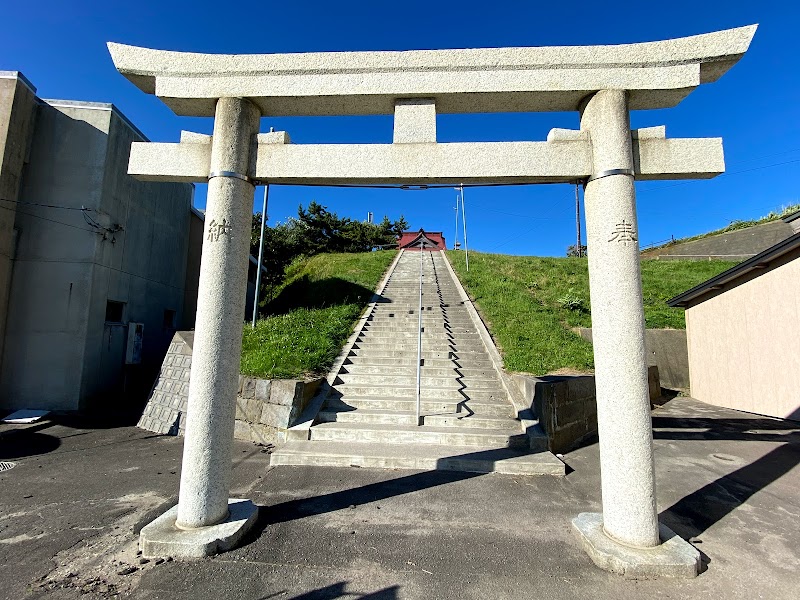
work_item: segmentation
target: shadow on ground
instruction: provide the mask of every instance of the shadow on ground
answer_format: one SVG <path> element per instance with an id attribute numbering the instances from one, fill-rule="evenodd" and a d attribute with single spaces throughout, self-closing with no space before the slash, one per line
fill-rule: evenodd
<path id="1" fill-rule="evenodd" d="M 760 457 L 710 482 L 679 500 L 661 513 L 660 518 L 684 538 L 696 538 L 748 501 L 754 495 L 787 474 L 800 463 L 800 423 L 784 420 L 738 413 L 742 418 L 714 417 L 714 413 L 730 415 L 731 411 L 697 403 L 699 408 L 711 416 L 684 416 L 679 414 L 653 415 L 653 435 L 655 440 L 722 442 L 770 442 L 779 444 Z M 719 452 L 709 456 L 723 467 L 727 463 L 735 463 L 740 458 Z"/>
<path id="2" fill-rule="evenodd" d="M 399 597 L 398 594 L 400 586 L 392 586 L 367 594 L 360 594 L 352 592 L 346 590 L 347 586 L 347 582 L 339 582 L 328 586 L 292 597 L 289 600 L 335 600 L 341 598 L 350 598 L 354 600 L 393 600 Z M 259 600 L 266 600 L 270 598 L 279 597 L 282 593 L 267 595 Z"/>

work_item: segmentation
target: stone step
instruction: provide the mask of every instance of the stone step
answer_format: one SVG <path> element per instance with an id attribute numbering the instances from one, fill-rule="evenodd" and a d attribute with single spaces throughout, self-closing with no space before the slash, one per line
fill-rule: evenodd
<path id="1" fill-rule="evenodd" d="M 522 426 L 520 422 L 509 418 L 502 418 L 473 415 L 466 415 L 462 414 L 444 415 L 434 415 L 424 416 L 424 425 L 434 427 L 447 428 L 445 427 L 476 429 L 491 430 L 507 430 L 517 432 L 522 432 Z"/>
<path id="2" fill-rule="evenodd" d="M 411 314 L 403 313 L 399 315 L 396 313 L 387 313 L 384 315 L 377 315 L 373 318 L 366 321 L 366 326 L 402 326 L 416 329 L 419 322 L 420 315 L 415 313 Z M 422 312 L 422 322 L 423 326 L 443 325 L 453 326 L 457 325 L 474 328 L 472 320 L 463 315 L 449 313 L 447 314 L 431 314 L 427 312 Z M 392 314 L 396 316 L 388 316 Z"/>
<path id="3" fill-rule="evenodd" d="M 416 353 L 410 356 L 388 357 L 378 357 L 366 354 L 351 356 L 346 359 L 343 367 L 349 369 L 353 367 L 377 368 L 381 369 L 387 366 L 396 366 L 404 369 L 409 368 L 416 371 Z M 458 369 L 463 372 L 463 369 L 479 371 L 494 370 L 493 364 L 488 358 L 485 360 L 468 362 L 451 359 L 425 357 L 423 352 L 423 369 Z"/>
<path id="4" fill-rule="evenodd" d="M 485 417 L 515 418 L 516 414 L 512 406 L 506 402 L 484 402 L 477 400 L 471 400 L 463 403 L 454 401 L 431 400 L 421 399 L 421 412 L 425 415 L 473 414 Z M 363 410 L 416 412 L 416 398 L 402 398 L 390 396 L 378 397 L 363 397 L 349 396 L 331 398 L 326 402 L 325 410 Z"/>
<path id="5" fill-rule="evenodd" d="M 423 347 L 436 348 L 450 346 L 462 347 L 467 350 L 485 350 L 481 339 L 476 335 L 472 337 L 461 334 L 452 336 L 442 333 L 436 333 L 422 332 L 422 339 Z M 420 340 L 416 332 L 412 334 L 406 333 L 387 334 L 379 332 L 366 332 L 358 335 L 355 343 L 359 345 L 365 344 L 373 346 L 377 344 L 391 345 L 395 346 L 399 345 L 403 348 L 413 347 L 415 351 Z"/>
<path id="6" fill-rule="evenodd" d="M 417 318 L 409 319 L 398 319 L 393 317 L 382 320 L 367 320 L 363 329 L 382 329 L 394 331 L 398 329 L 416 332 L 419 323 Z M 435 330 L 460 330 L 473 333 L 477 331 L 473 323 L 465 320 L 461 321 L 448 320 L 446 321 L 441 318 L 433 319 L 429 319 L 425 317 L 422 322 L 423 327 Z"/>
<path id="7" fill-rule="evenodd" d="M 363 337 L 371 339 L 401 339 L 406 340 L 411 339 L 416 340 L 419 332 L 416 326 L 410 330 L 404 327 L 387 327 L 383 328 L 363 327 L 358 337 Z M 475 330 L 470 331 L 463 328 L 453 328 L 447 329 L 443 327 L 435 327 L 423 326 L 423 338 L 443 339 L 448 338 L 463 341 L 473 341 L 477 343 L 481 341 L 479 334 Z"/>
<path id="8" fill-rule="evenodd" d="M 500 377 L 493 368 L 483 369 L 463 368 L 459 369 L 451 364 L 439 367 L 427 363 L 421 368 L 423 376 L 444 377 L 462 377 L 470 379 L 475 378 L 490 380 L 500 382 Z M 386 374 L 416 374 L 416 361 L 414 360 L 406 364 L 390 363 L 383 365 L 366 364 L 362 362 L 343 365 L 338 373 L 379 375 Z"/>
<path id="9" fill-rule="evenodd" d="M 475 360 L 483 363 L 490 362 L 490 357 L 485 350 L 457 344 L 431 343 L 422 343 L 422 358 L 462 360 Z M 351 356 L 361 356 L 366 355 L 376 357 L 408 357 L 416 360 L 418 349 L 418 343 L 397 342 L 395 345 L 384 342 L 374 342 L 364 341 L 355 343 L 351 349 Z"/>
<path id="10" fill-rule="evenodd" d="M 437 310 L 448 309 L 458 307 L 463 308 L 462 300 L 455 295 L 443 294 L 441 296 L 433 291 L 423 291 L 422 301 L 422 305 L 426 310 Z M 387 307 L 399 307 L 410 310 L 417 310 L 420 304 L 420 299 L 417 291 L 413 296 L 399 296 L 395 295 L 390 292 L 384 292 L 384 301 L 376 303 L 376 306 Z"/>
<path id="11" fill-rule="evenodd" d="M 363 327 L 359 333 L 362 335 L 381 336 L 388 338 L 396 338 L 403 337 L 416 339 L 419 331 L 417 322 L 410 326 L 399 325 L 381 326 L 377 327 L 367 326 Z M 430 325 L 423 324 L 422 329 L 423 333 L 428 336 L 453 337 L 480 341 L 480 336 L 473 326 L 471 329 L 466 326 L 445 326 L 436 324 Z"/>
<path id="12" fill-rule="evenodd" d="M 390 339 L 379 339 L 373 340 L 365 339 L 354 343 L 353 349 L 385 350 L 412 351 L 416 354 L 418 344 L 416 339 L 391 341 Z M 423 344 L 423 350 L 430 352 L 443 352 L 452 351 L 453 344 L 440 340 L 429 340 L 427 344 Z M 481 344 L 480 348 L 468 347 L 458 347 L 457 353 L 470 354 L 478 353 L 484 355 L 488 354 Z M 477 346 L 477 344 L 472 344 L 472 346 Z"/>
<path id="13" fill-rule="evenodd" d="M 355 373 L 338 373 L 334 384 L 338 389 L 342 384 L 359 386 L 402 387 L 416 387 L 416 371 L 409 373 L 399 373 L 386 370 L 383 374 Z M 448 376 L 434 376 L 422 373 L 420 379 L 422 389 L 433 388 L 439 388 L 451 390 L 502 390 L 502 385 L 498 378 L 486 379 L 459 376 L 453 373 Z"/>
<path id="14" fill-rule="evenodd" d="M 367 323 L 374 324 L 381 324 L 404 323 L 415 327 L 419 320 L 420 315 L 414 306 L 414 311 L 400 310 L 395 309 L 381 312 L 372 312 L 372 318 L 368 318 Z M 423 324 L 430 322 L 431 323 L 456 323 L 471 324 L 472 321 L 466 311 L 458 311 L 447 308 L 445 312 L 439 311 L 431 311 L 425 310 L 421 312 Z"/>
<path id="15" fill-rule="evenodd" d="M 528 447 L 528 436 L 521 432 L 516 433 L 500 430 L 458 430 L 448 427 L 373 425 L 349 423 L 320 423 L 311 428 L 310 437 L 311 441 L 330 441 L 387 444 L 425 444 L 459 446 Z"/>
<path id="16" fill-rule="evenodd" d="M 369 351 L 355 348 L 346 359 L 352 362 L 360 364 L 407 364 L 416 365 L 416 349 L 410 352 L 406 350 L 377 350 Z M 454 366 L 458 365 L 473 368 L 492 368 L 492 362 L 487 355 L 476 355 L 468 356 L 456 353 L 452 351 L 446 352 L 435 352 L 427 351 L 423 348 L 422 357 L 424 366 L 428 365 L 439 366 Z"/>
<path id="17" fill-rule="evenodd" d="M 424 291 L 422 298 L 422 305 L 426 312 L 430 310 L 449 310 L 455 308 L 465 308 L 462 300 L 456 296 L 446 294 L 440 295 L 434 292 L 428 292 Z M 412 296 L 399 296 L 384 292 L 384 301 L 375 304 L 384 308 L 398 307 L 407 310 L 417 310 L 420 304 L 420 299 L 417 292 Z"/>
<path id="18" fill-rule="evenodd" d="M 317 421 L 322 422 L 360 423 L 369 424 L 379 424 L 405 426 L 412 426 L 416 425 L 416 413 L 409 411 L 396 411 L 365 409 L 349 410 L 335 410 L 325 409 L 318 414 Z"/>
<path id="19" fill-rule="evenodd" d="M 428 386 L 420 389 L 420 397 L 427 400 L 438 400 L 448 402 L 459 402 L 472 400 L 485 401 L 507 402 L 507 396 L 505 390 L 499 389 L 492 390 L 474 389 L 466 389 L 459 391 L 455 389 Z M 411 386 L 352 384 L 335 384 L 336 391 L 344 397 L 350 396 L 361 397 L 378 397 L 389 396 L 399 398 L 416 398 L 416 385 Z"/>
<path id="20" fill-rule="evenodd" d="M 435 288 L 423 288 L 422 301 L 423 306 L 440 306 L 444 305 L 453 306 L 462 306 L 463 299 L 455 291 L 443 290 L 441 294 L 436 291 Z M 384 292 L 382 305 L 405 305 L 414 308 L 419 305 L 419 292 L 417 288 L 412 295 L 398 294 L 390 290 Z"/>
<path id="21" fill-rule="evenodd" d="M 419 315 L 398 316 L 390 317 L 388 315 L 366 320 L 365 327 L 405 327 L 417 329 L 419 321 Z M 475 331 L 475 327 L 473 323 L 470 319 L 448 315 L 443 316 L 429 317 L 425 315 L 422 320 L 422 325 L 430 327 L 463 327 Z"/>
<path id="22" fill-rule="evenodd" d="M 554 476 L 565 476 L 565 465 L 548 451 L 533 452 L 504 448 L 456 447 L 406 444 L 400 445 L 381 444 L 377 445 L 313 441 L 283 443 L 272 452 L 269 463 L 273 466 L 296 465 L 373 468 L 380 469 L 406 469 L 424 471 L 434 470 L 479 473 L 492 473 L 521 476 L 545 475 Z"/>
<path id="23" fill-rule="evenodd" d="M 488 356 L 475 354 L 469 356 L 451 351 L 447 352 L 431 352 L 423 348 L 422 356 L 423 360 L 423 366 L 459 366 L 467 368 L 493 368 L 493 364 Z M 411 352 L 404 350 L 394 350 L 368 351 L 354 348 L 346 359 L 352 363 L 365 364 L 409 364 L 416 365 L 416 351 Z"/>
<path id="24" fill-rule="evenodd" d="M 411 411 L 395 411 L 362 409 L 352 410 L 335 410 L 325 409 L 318 414 L 318 422 L 332 422 L 374 424 L 405 426 L 416 426 L 416 413 Z M 427 426 L 444 428 L 444 427 L 493 430 L 502 430 L 517 433 L 521 433 L 521 423 L 510 418 L 496 417 L 483 417 L 461 413 L 437 415 L 426 415 L 422 414 L 423 424 Z"/>

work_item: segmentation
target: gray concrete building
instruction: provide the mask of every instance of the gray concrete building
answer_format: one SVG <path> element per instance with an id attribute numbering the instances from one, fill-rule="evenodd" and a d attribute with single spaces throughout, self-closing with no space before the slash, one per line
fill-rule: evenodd
<path id="1" fill-rule="evenodd" d="M 0 408 L 35 408 L 65 410 L 119 410 L 126 393 L 149 387 L 175 330 L 192 321 L 198 282 L 187 276 L 193 184 L 141 182 L 126 174 L 131 143 L 147 138 L 111 104 L 37 99 L 34 87 L 18 72 L 0 72 L 0 345 Z"/>

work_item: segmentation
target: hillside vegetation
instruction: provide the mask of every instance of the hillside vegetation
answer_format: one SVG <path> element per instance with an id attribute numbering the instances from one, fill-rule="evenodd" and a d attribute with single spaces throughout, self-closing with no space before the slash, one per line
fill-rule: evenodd
<path id="1" fill-rule="evenodd" d="M 396 251 L 321 254 L 305 259 L 298 259 L 287 268 L 285 278 L 275 291 L 274 298 L 262 311 L 266 316 L 258 321 L 255 328 L 244 325 L 241 371 L 247 375 L 266 378 L 296 378 L 327 373 L 386 270 L 394 258 Z"/>
<path id="2" fill-rule="evenodd" d="M 464 252 L 449 250 L 448 255 L 459 278 L 477 307 L 502 353 L 507 370 L 541 375 L 561 371 L 590 371 L 593 367 L 592 346 L 569 328 L 575 327 L 591 327 L 587 258 L 561 258 L 523 257 L 470 252 L 470 272 L 466 272 Z M 720 261 L 676 261 L 642 261 L 642 272 L 645 319 L 647 328 L 685 328 L 684 310 L 666 306 L 666 300 L 731 267 L 736 263 Z"/>
<path id="3" fill-rule="evenodd" d="M 699 235 L 672 240 L 666 243 L 644 249 L 643 253 L 650 252 L 668 246 L 689 242 L 717 235 L 739 230 L 775 221 L 800 210 L 800 204 L 793 204 L 785 207 L 778 211 L 773 211 L 766 215 L 754 220 L 734 220 L 728 226 Z"/>

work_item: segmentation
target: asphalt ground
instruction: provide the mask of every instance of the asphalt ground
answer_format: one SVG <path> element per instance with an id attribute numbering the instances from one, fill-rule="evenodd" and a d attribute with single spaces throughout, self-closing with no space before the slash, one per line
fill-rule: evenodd
<path id="1" fill-rule="evenodd" d="M 696 546 L 703 554 L 704 570 L 695 580 L 628 580 L 596 568 L 578 546 L 569 521 L 580 512 L 601 510 L 598 447 L 593 442 L 564 456 L 570 472 L 565 478 L 310 467 L 269 467 L 269 448 L 234 442 L 232 496 L 250 498 L 260 506 L 258 525 L 240 548 L 212 558 L 191 562 L 140 559 L 136 546 L 138 529 L 176 502 L 183 439 L 156 435 L 134 428 L 60 418 L 27 426 L 0 426 L 0 461 L 15 462 L 14 468 L 0 473 L 0 598 L 202 598 L 260 599 L 528 598 L 655 598 L 794 599 L 800 595 L 800 424 L 707 406 L 688 398 L 676 398 L 653 412 L 660 520 Z"/>

